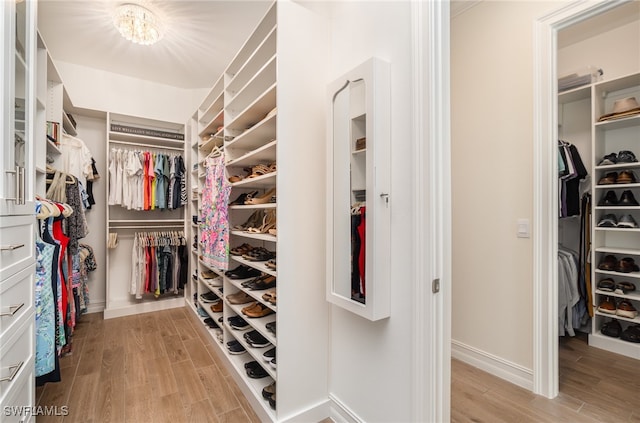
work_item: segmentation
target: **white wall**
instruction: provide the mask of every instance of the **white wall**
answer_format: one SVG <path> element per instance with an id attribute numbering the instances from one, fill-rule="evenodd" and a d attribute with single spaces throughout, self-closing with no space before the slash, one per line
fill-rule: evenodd
<path id="1" fill-rule="evenodd" d="M 532 239 L 516 238 L 516 219 L 521 218 L 532 220 L 533 181 L 533 21 L 557 7 L 560 3 L 529 1 L 514 2 L 496 1 L 483 1 L 451 21 L 451 81 L 452 159 L 452 305 L 452 348 L 454 353 L 462 351 L 488 361 L 499 362 L 524 377 L 530 377 L 533 364 L 532 277 L 533 266 Z"/>
<path id="2" fill-rule="evenodd" d="M 391 139 L 392 145 L 391 164 L 392 196 L 391 237 L 391 318 L 376 322 L 370 322 L 333 305 L 331 312 L 330 369 L 329 390 L 334 401 L 342 404 L 364 422 L 394 422 L 409 421 L 411 414 L 411 332 L 412 322 L 411 299 L 412 279 L 410 256 L 407 250 L 412 245 L 411 210 L 412 175 L 411 144 L 411 2 L 395 2 L 337 2 L 331 4 L 332 19 L 330 33 L 329 82 L 372 56 L 377 56 L 391 64 Z"/>
<path id="3" fill-rule="evenodd" d="M 180 123 L 186 122 L 203 99 L 210 87 L 194 90 L 189 90 L 139 79 L 66 62 L 56 61 L 56 65 L 71 100 L 75 107 L 104 111 Z"/>

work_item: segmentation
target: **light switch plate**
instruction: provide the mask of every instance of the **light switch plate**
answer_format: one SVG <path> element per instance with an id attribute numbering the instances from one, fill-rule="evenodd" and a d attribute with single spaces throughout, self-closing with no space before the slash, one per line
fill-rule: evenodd
<path id="1" fill-rule="evenodd" d="M 517 219 L 517 237 L 520 238 L 530 238 L 530 224 L 529 219 Z"/>

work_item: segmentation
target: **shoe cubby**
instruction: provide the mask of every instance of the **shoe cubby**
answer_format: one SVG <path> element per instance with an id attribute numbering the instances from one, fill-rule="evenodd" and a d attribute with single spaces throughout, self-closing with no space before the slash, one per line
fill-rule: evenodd
<path id="1" fill-rule="evenodd" d="M 633 268 L 632 263 L 640 264 L 640 205 L 637 201 L 640 197 L 640 164 L 637 160 L 640 154 L 638 139 L 640 132 L 640 114 L 611 115 L 619 103 L 630 97 L 640 98 L 640 72 L 623 77 L 596 83 L 591 86 L 592 112 L 592 148 L 593 154 L 592 173 L 592 278 L 592 300 L 593 308 L 592 329 L 589 338 L 590 345 L 640 359 L 640 344 L 614 336 L 618 323 L 623 331 L 629 327 L 640 323 L 640 318 L 636 313 L 640 308 L 640 268 Z M 623 283 L 635 286 L 635 290 L 615 290 L 616 286 Z"/>

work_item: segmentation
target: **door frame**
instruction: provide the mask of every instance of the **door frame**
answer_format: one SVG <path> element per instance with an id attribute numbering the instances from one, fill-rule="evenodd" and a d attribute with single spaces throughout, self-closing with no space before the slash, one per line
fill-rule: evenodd
<path id="1" fill-rule="evenodd" d="M 549 140 L 558 140 L 557 95 L 557 34 L 560 30 L 609 10 L 630 0 L 580 0 L 569 4 L 539 18 L 534 23 L 534 207 L 533 215 L 534 278 L 534 315 L 533 392 L 548 398 L 555 398 L 559 392 L 558 345 L 558 272 L 557 262 L 558 246 L 558 220 L 557 151 L 555 142 Z"/>
<path id="2" fill-rule="evenodd" d="M 450 19 L 449 2 L 427 2 L 417 1 L 412 3 L 411 15 L 412 47 L 412 85 L 413 89 L 412 108 L 413 133 L 412 142 L 413 164 L 415 170 L 414 183 L 413 227 L 416 228 L 413 245 L 413 287 L 412 306 L 413 310 L 412 345 L 412 421 L 445 422 L 450 421 L 451 339 L 451 192 L 450 169 Z M 439 280 L 439 293 L 432 292 L 435 279 Z"/>

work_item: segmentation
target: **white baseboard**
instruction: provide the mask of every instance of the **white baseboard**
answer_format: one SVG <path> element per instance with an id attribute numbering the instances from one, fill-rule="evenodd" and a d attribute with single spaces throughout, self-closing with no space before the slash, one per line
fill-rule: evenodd
<path id="1" fill-rule="evenodd" d="M 94 313 L 99 313 L 104 311 L 105 307 L 105 302 L 103 301 L 104 302 L 90 303 L 89 305 L 86 312 L 87 314 Z"/>
<path id="2" fill-rule="evenodd" d="M 363 423 L 364 421 L 338 398 L 332 394 L 329 394 L 330 404 L 330 417 L 333 422 L 340 423 Z"/>
<path id="3" fill-rule="evenodd" d="M 131 304 L 133 303 L 114 304 L 109 308 L 104 308 L 104 319 L 108 319 L 144 313 L 182 307 L 185 306 L 186 302 L 185 298 L 181 297 L 174 297 L 176 298 L 164 299 L 157 301 L 149 301 Z"/>
<path id="4" fill-rule="evenodd" d="M 451 340 L 451 355 L 452 357 L 507 381 L 533 392 L 533 371 L 517 364 L 457 341 Z"/>

